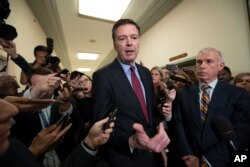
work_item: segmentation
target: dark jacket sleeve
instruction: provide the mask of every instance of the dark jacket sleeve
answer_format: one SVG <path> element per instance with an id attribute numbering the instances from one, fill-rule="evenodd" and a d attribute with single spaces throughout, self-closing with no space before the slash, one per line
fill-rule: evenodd
<path id="1" fill-rule="evenodd" d="M 40 163 L 39 162 L 27 148 L 24 144 L 19 141 L 15 139 L 10 139 L 10 144 L 9 148 L 4 155 L 0 156 L 0 166 L 3 167 L 7 166 L 16 167 L 23 167 L 27 166 L 38 167 L 42 167 L 44 166 Z"/>
<path id="2" fill-rule="evenodd" d="M 27 74 L 31 72 L 32 70 L 32 66 L 20 55 L 18 55 L 18 57 L 14 59 L 11 60 L 20 67 L 25 74 Z"/>
<path id="3" fill-rule="evenodd" d="M 81 145 L 80 143 L 74 150 L 71 154 L 65 161 L 62 165 L 62 167 L 93 167 L 95 166 L 97 162 L 97 158 L 96 157 L 91 155 L 87 152 L 84 149 Z"/>

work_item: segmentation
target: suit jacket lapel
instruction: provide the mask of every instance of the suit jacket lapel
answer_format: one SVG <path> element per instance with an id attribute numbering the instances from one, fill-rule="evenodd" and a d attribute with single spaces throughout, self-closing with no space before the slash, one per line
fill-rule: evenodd
<path id="1" fill-rule="evenodd" d="M 218 109 L 218 107 L 223 106 L 221 105 L 225 102 L 223 102 L 224 97 L 223 99 L 225 92 L 224 94 L 225 89 L 224 91 L 223 86 L 219 81 L 216 85 L 211 98 L 210 104 L 208 110 L 207 118 L 207 122 L 210 122 L 214 115 L 218 112 L 221 112 Z M 225 112 L 224 110 L 223 112 Z"/>
<path id="2" fill-rule="evenodd" d="M 198 84 L 195 84 L 192 89 L 193 92 L 194 90 L 194 93 L 191 93 L 189 94 L 194 96 L 189 98 L 191 99 L 189 100 L 194 100 L 194 103 L 190 103 L 194 105 L 192 108 L 194 108 L 194 111 L 192 111 L 196 113 L 194 113 L 195 117 L 195 120 L 199 120 L 194 122 L 196 122 L 196 125 L 200 131 L 202 129 L 201 118 L 200 104 L 199 93 L 199 88 Z"/>

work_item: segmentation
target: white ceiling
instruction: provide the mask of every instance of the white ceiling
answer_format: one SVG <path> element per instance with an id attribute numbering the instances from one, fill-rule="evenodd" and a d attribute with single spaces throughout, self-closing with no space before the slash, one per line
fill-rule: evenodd
<path id="1" fill-rule="evenodd" d="M 116 55 L 113 49 L 113 45 L 111 35 L 111 30 L 114 23 L 82 16 L 78 15 L 78 0 L 26 0 L 47 36 L 54 39 L 54 49 L 61 61 L 64 67 L 70 70 L 75 70 L 79 67 L 93 69 L 89 72 L 84 72 L 90 76 L 95 70 L 108 63 L 111 62 Z M 132 0 L 130 6 L 122 18 L 130 18 L 136 21 L 141 27 L 142 34 L 146 32 L 150 27 L 180 2 L 182 0 Z M 76 59 L 77 52 L 82 52 L 99 53 L 100 55 L 96 61 L 84 60 L 80 60 Z"/>

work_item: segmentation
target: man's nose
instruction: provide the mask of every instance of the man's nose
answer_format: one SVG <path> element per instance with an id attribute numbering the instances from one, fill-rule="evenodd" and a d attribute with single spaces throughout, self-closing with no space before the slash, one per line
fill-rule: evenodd
<path id="1" fill-rule="evenodd" d="M 127 45 L 130 45 L 128 46 L 132 45 L 132 39 L 131 38 L 127 38 L 126 42 L 127 40 Z"/>
<path id="2" fill-rule="evenodd" d="M 203 68 L 207 65 L 206 64 L 205 62 L 201 62 L 199 68 Z"/>

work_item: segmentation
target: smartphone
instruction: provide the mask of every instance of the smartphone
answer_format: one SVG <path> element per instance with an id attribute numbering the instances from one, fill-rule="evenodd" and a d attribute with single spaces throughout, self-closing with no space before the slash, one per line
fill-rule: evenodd
<path id="1" fill-rule="evenodd" d="M 109 117 L 108 121 L 103 125 L 102 130 L 104 131 L 109 128 L 110 123 L 113 122 L 114 122 L 114 120 L 118 110 L 117 106 L 113 111 L 109 113 L 108 117 Z"/>
<path id="2" fill-rule="evenodd" d="M 65 113 L 65 114 L 61 116 L 61 118 L 57 121 L 57 125 L 62 124 L 66 124 L 64 125 L 68 124 L 70 117 L 71 114 L 69 113 Z"/>
<path id="3" fill-rule="evenodd" d="M 61 74 L 64 74 L 65 75 L 69 73 L 69 70 L 68 69 L 64 69 L 58 73 L 54 76 L 59 77 L 60 77 Z"/>

